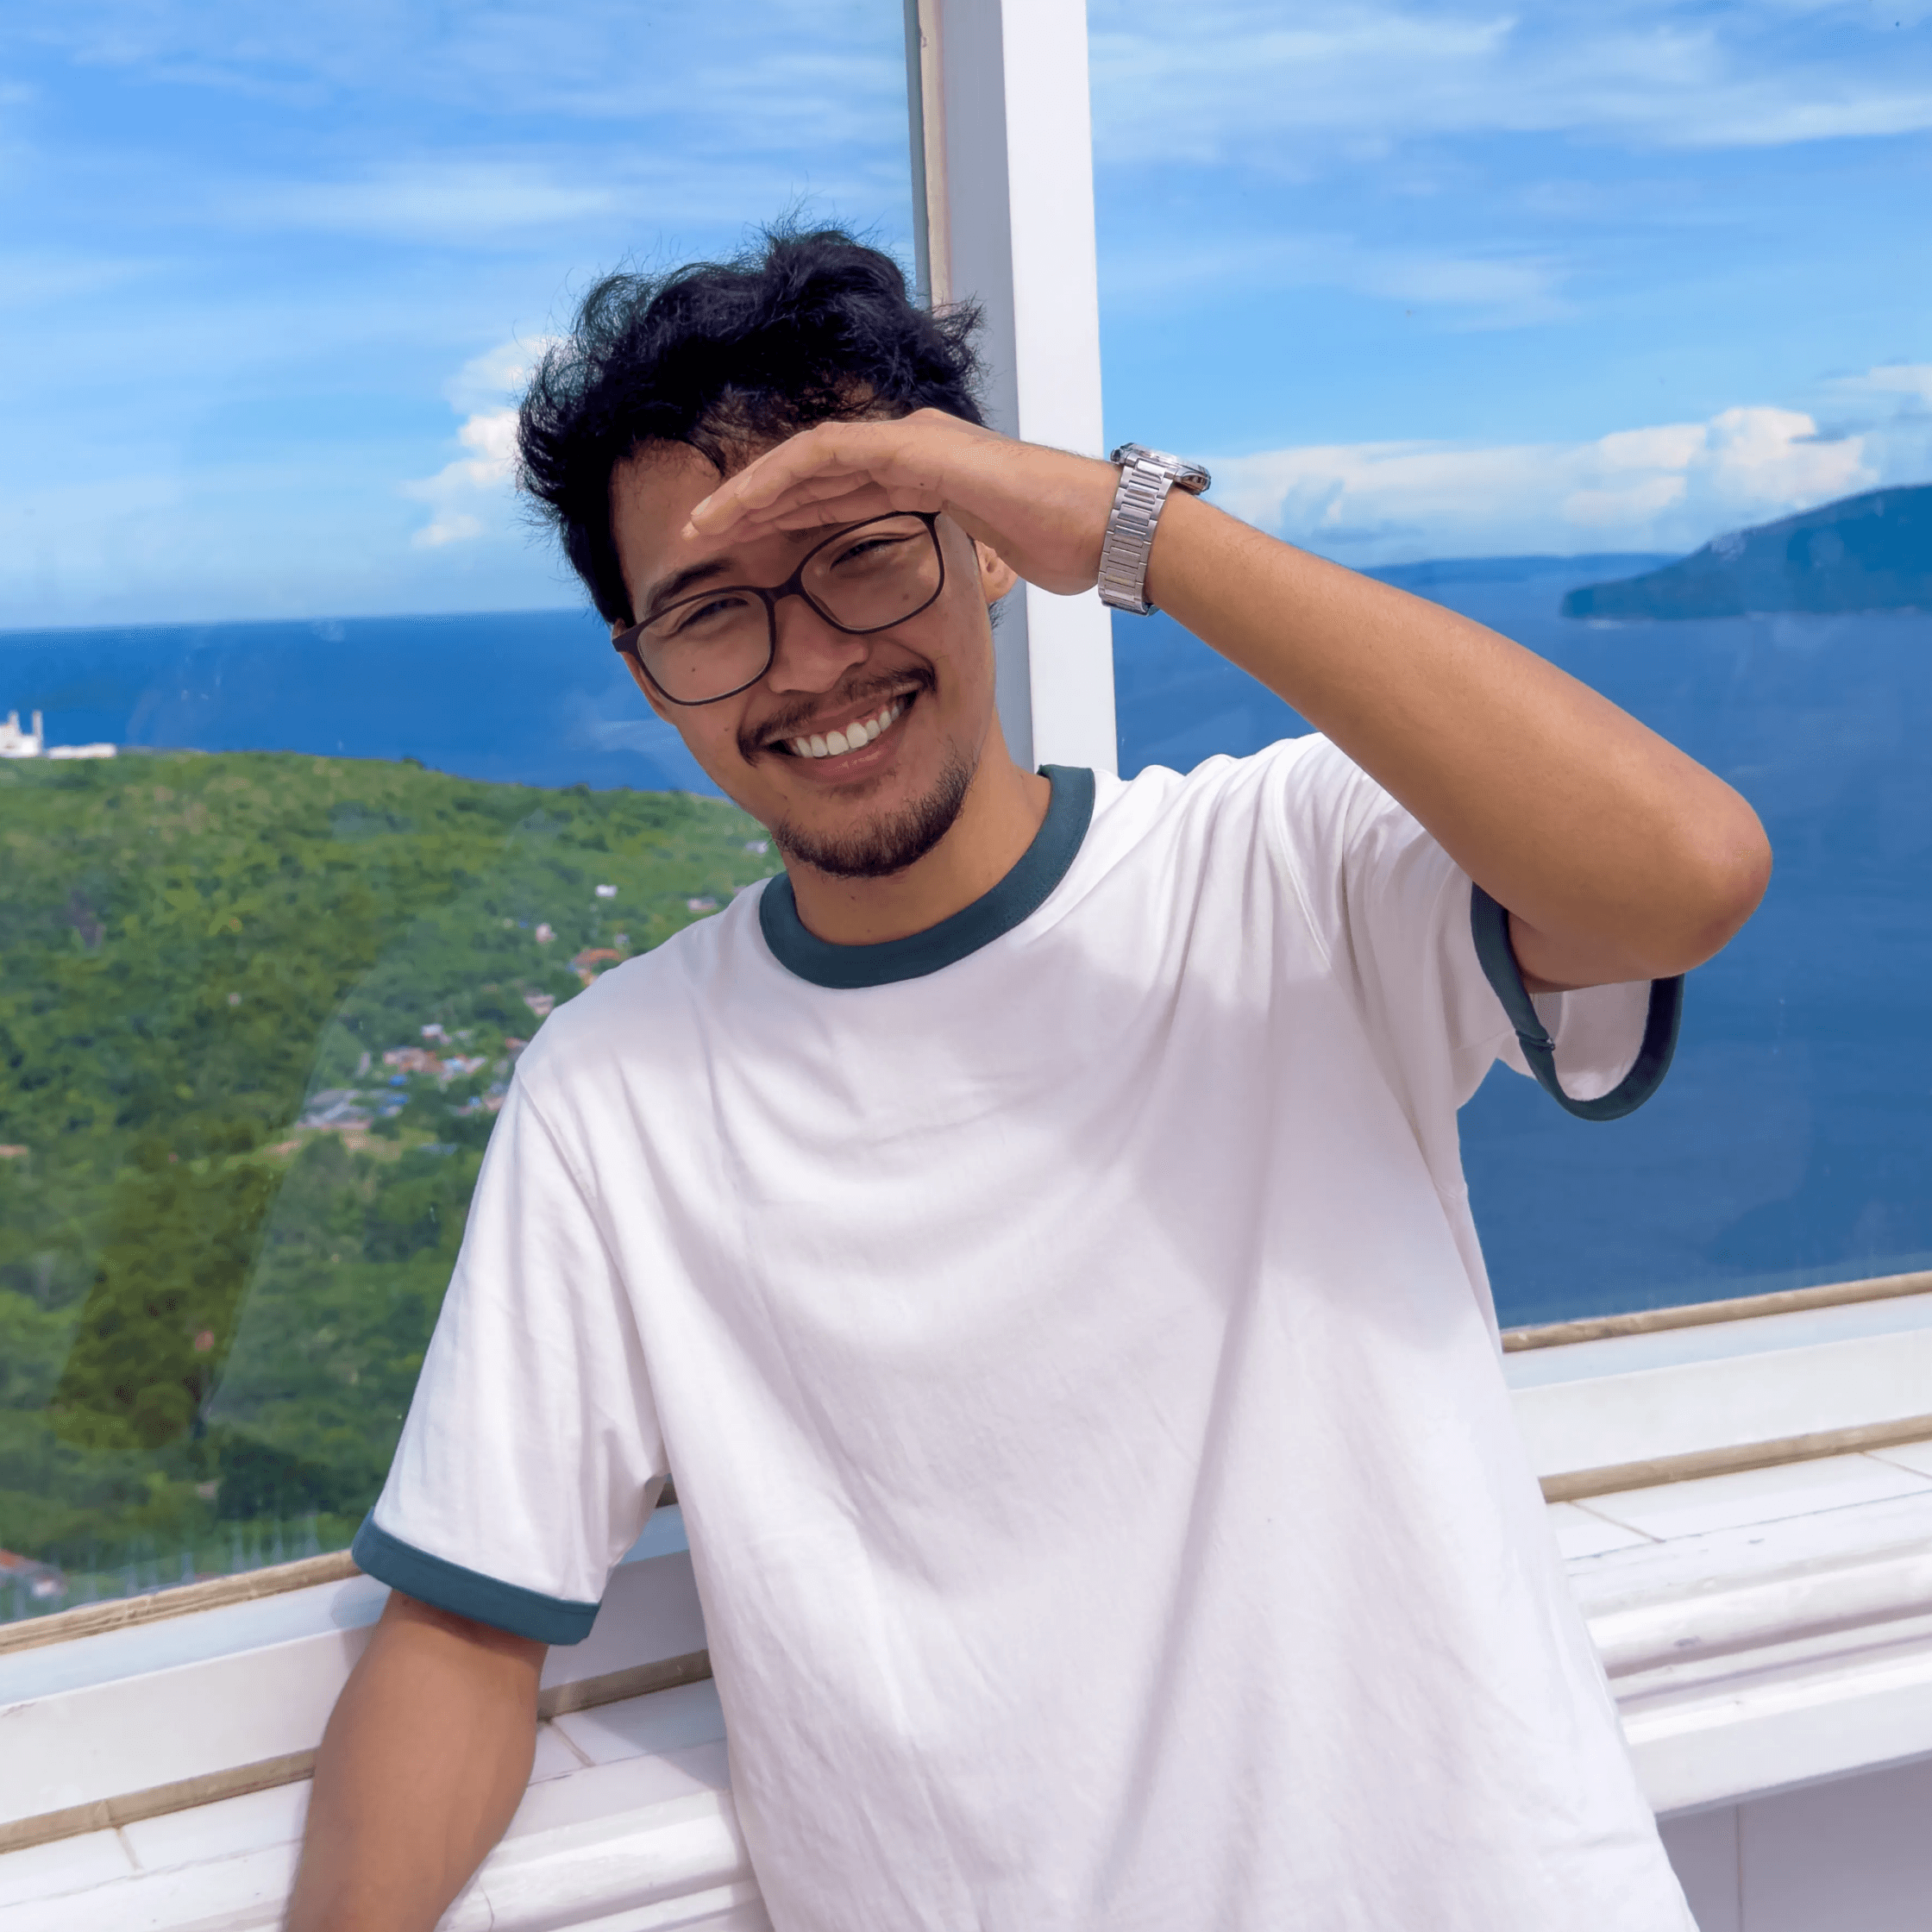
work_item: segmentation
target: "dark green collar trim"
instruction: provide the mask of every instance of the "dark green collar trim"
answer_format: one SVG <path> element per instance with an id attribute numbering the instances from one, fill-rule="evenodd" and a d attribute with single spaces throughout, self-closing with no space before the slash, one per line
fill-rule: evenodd
<path id="1" fill-rule="evenodd" d="M 1040 906 L 1066 875 L 1087 833 L 1095 802 L 1095 780 L 1091 769 L 1047 765 L 1040 768 L 1051 784 L 1051 798 L 1044 819 L 1031 845 L 1004 878 L 981 898 L 924 932 L 895 940 L 861 945 L 831 944 L 812 934 L 800 920 L 789 878 L 781 875 L 771 881 L 759 898 L 759 919 L 765 941 L 779 963 L 801 979 L 830 989 L 857 989 L 925 976 L 957 962 L 1016 927 Z"/>

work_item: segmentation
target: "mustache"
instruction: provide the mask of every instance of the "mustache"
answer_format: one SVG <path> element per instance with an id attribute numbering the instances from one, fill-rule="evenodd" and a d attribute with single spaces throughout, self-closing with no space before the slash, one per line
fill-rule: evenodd
<path id="1" fill-rule="evenodd" d="M 910 666 L 892 674 L 851 681 L 833 692 L 799 701 L 739 737 L 738 749 L 747 762 L 780 741 L 802 734 L 801 728 L 828 712 L 910 692 L 930 693 L 936 689 L 936 675 L 927 666 Z"/>

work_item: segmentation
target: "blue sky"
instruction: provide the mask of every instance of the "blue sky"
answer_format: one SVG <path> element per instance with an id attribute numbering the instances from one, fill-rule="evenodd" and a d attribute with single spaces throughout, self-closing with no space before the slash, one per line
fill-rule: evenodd
<path id="1" fill-rule="evenodd" d="M 1611 0 L 1507 13 L 1479 6 L 1090 0 L 1108 429 L 1211 458 L 1231 508 L 1350 562 L 1527 550 L 1679 549 L 1728 527 L 1885 480 L 1932 480 L 1932 1 L 1733 5 Z M 228 0 L 67 0 L 0 24 L 0 626 L 559 605 L 577 597 L 505 486 L 505 408 L 520 366 L 597 269 L 715 251 L 799 200 L 903 250 L 909 226 L 899 0 L 707 0 L 707 5 L 291 3 L 271 9 Z"/>
<path id="2" fill-rule="evenodd" d="M 1185 10 L 1095 0 L 1093 17 L 1108 411 L 1117 428 L 1220 456 L 1221 498 L 1254 520 L 1352 562 L 1490 552 L 1689 548 L 1725 528 L 1890 480 L 1932 480 L 1932 6 L 1764 0 L 1746 6 L 1621 0 L 1522 9 L 1195 1 Z"/>

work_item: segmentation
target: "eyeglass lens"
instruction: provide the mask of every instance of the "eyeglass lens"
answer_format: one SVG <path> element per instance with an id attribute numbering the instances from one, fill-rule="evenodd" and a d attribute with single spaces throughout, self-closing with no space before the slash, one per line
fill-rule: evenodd
<path id="1" fill-rule="evenodd" d="M 885 628 L 925 607 L 941 587 L 941 563 L 935 534 L 924 518 L 908 514 L 875 520 L 846 531 L 807 555 L 800 574 L 801 591 L 827 620 L 848 632 L 865 632 Z M 750 588 L 733 586 L 696 594 L 659 613 L 637 635 L 637 648 L 652 679 L 669 698 L 688 703 L 723 695 L 756 681 L 771 660 L 775 615 L 764 599 Z"/>

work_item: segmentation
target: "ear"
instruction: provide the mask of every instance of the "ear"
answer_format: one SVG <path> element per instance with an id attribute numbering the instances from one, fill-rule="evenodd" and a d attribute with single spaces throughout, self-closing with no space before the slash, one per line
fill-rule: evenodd
<path id="1" fill-rule="evenodd" d="M 1019 580 L 1017 574 L 998 554 L 984 543 L 975 538 L 974 542 L 986 601 L 989 606 L 1007 594 Z"/>

